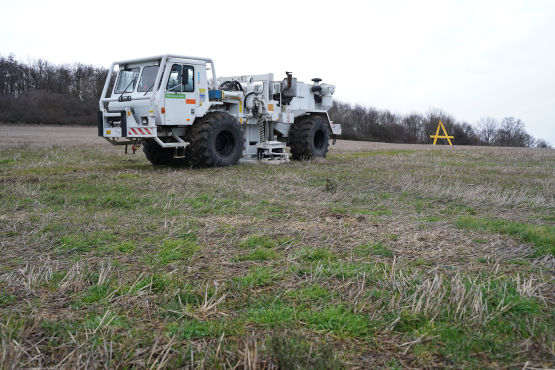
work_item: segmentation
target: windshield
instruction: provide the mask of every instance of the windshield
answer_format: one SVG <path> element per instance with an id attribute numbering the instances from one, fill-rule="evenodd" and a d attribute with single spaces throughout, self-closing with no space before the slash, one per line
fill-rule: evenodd
<path id="1" fill-rule="evenodd" d="M 116 94 L 123 93 L 125 88 L 125 92 L 129 93 L 134 91 L 135 86 L 139 72 L 139 67 L 129 69 L 121 69 L 118 78 L 115 91 Z"/>
<path id="2" fill-rule="evenodd" d="M 148 66 L 144 67 L 140 78 L 139 83 L 137 90 L 139 92 L 144 92 L 152 90 L 153 85 L 158 72 L 159 66 Z"/>

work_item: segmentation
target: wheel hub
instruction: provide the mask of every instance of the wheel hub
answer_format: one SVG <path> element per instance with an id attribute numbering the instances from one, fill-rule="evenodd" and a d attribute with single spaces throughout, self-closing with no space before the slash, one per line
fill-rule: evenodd
<path id="1" fill-rule="evenodd" d="M 221 131 L 216 137 L 215 146 L 216 152 L 220 155 L 224 157 L 230 155 L 233 150 L 234 144 L 234 139 L 232 133 L 229 131 Z"/>
<path id="2" fill-rule="evenodd" d="M 323 131 L 321 130 L 317 130 L 314 135 L 314 147 L 319 150 L 323 149 L 325 145 L 325 136 Z"/>

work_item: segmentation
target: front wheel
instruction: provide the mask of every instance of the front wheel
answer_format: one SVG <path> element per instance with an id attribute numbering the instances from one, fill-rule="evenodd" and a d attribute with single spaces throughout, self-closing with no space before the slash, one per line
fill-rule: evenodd
<path id="1" fill-rule="evenodd" d="M 202 118 L 192 126 L 190 137 L 190 141 L 191 159 L 195 167 L 220 167 L 236 164 L 242 156 L 244 143 L 243 132 L 237 120 L 232 116 L 224 112 L 211 112 Z"/>
<path id="2" fill-rule="evenodd" d="M 307 160 L 316 157 L 325 157 L 328 151 L 329 137 L 329 133 L 328 128 L 324 120 L 318 116 L 306 116 L 301 118 L 292 125 L 290 132 L 290 144 L 292 159 L 297 160 Z"/>

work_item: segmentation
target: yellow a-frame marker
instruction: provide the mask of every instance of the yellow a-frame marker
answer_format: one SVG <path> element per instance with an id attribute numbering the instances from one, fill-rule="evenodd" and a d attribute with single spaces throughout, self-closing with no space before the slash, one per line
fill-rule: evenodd
<path id="1" fill-rule="evenodd" d="M 441 120 L 440 119 L 435 135 L 430 135 L 430 137 L 434 139 L 433 144 L 435 146 L 438 138 L 446 138 L 450 146 L 453 146 L 451 139 L 454 139 L 454 136 L 449 136 Z M 444 134 L 445 135 L 440 136 L 439 134 L 440 128 L 441 128 Z"/>

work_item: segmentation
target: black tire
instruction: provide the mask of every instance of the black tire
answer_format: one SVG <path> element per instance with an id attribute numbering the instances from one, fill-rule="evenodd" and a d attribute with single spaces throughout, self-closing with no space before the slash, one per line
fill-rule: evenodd
<path id="1" fill-rule="evenodd" d="M 185 158 L 174 158 L 175 150 L 174 148 L 163 148 L 158 145 L 154 140 L 150 139 L 145 139 L 142 143 L 143 147 L 143 151 L 147 159 L 154 165 L 186 165 L 190 164 L 189 155 L 187 148 Z"/>
<path id="2" fill-rule="evenodd" d="M 324 158 L 327 154 L 329 142 L 329 133 L 327 125 L 321 117 L 317 116 L 305 116 L 296 121 L 291 127 L 289 140 L 292 157 L 293 160 L 307 160 L 316 157 L 320 157 Z"/>
<path id="3" fill-rule="evenodd" d="M 194 167 L 222 167 L 236 164 L 242 156 L 244 144 L 243 131 L 237 120 L 232 116 L 224 112 L 211 112 L 193 124 L 189 140 L 190 142 L 191 160 Z"/>

